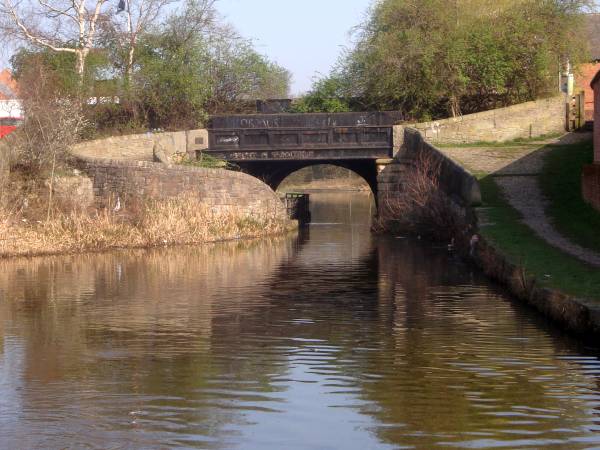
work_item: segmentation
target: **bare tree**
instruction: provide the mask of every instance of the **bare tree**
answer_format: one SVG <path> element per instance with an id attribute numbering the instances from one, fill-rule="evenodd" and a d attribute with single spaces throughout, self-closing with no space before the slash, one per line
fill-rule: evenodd
<path id="1" fill-rule="evenodd" d="M 53 74 L 47 71 L 41 62 L 34 60 L 26 68 L 20 79 L 20 93 L 25 113 L 25 120 L 22 126 L 9 136 L 12 164 L 20 170 L 22 174 L 38 182 L 46 179 L 48 187 L 47 217 L 49 218 L 52 209 L 55 175 L 58 168 L 66 166 L 70 146 L 74 144 L 88 124 L 83 115 L 81 104 L 78 100 L 61 94 Z"/>
<path id="2" fill-rule="evenodd" d="M 468 226 L 466 211 L 454 204 L 441 188 L 442 159 L 434 154 L 427 152 L 420 152 L 413 162 L 412 166 L 402 176 L 394 190 L 388 192 L 380 206 L 382 210 L 382 216 L 394 222 L 396 227 L 402 231 L 426 236 L 434 240 L 449 242 L 456 239 L 460 240 L 464 239 Z"/>
<path id="3" fill-rule="evenodd" d="M 104 14 L 108 0 L 0 0 L 0 30 L 7 37 L 31 44 L 36 47 L 46 48 L 56 52 L 71 53 L 76 56 L 76 64 L 75 69 L 81 78 L 84 74 L 87 56 L 94 47 L 97 35 L 98 25 Z"/>

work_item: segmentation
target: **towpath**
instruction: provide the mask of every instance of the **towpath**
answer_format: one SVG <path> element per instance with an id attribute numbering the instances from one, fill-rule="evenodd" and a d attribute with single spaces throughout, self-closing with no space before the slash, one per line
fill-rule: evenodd
<path id="1" fill-rule="evenodd" d="M 573 144 L 581 140 L 591 140 L 591 133 L 570 133 L 559 138 L 536 141 L 530 141 L 520 144 L 485 144 L 473 146 L 449 147 L 442 147 L 441 151 L 480 177 L 493 175 L 495 183 L 500 186 L 507 201 L 521 214 L 523 222 L 549 244 L 572 256 L 593 266 L 600 267 L 600 253 L 580 246 L 558 232 L 545 211 L 548 202 L 539 185 L 539 176 L 543 169 L 545 155 L 555 146 Z"/>

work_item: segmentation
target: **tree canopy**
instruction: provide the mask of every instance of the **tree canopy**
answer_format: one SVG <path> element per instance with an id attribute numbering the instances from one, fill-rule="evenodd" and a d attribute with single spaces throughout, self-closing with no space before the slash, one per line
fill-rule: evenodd
<path id="1" fill-rule="evenodd" d="M 107 12 L 96 19 L 97 29 L 85 52 L 85 64 L 82 65 L 80 52 L 58 51 L 52 48 L 60 43 L 62 49 L 82 49 L 76 40 L 59 41 L 60 35 L 53 35 L 52 47 L 26 39 L 12 59 L 15 76 L 28 83 L 35 82 L 34 78 L 27 76 L 31 67 L 41 67 L 56 83 L 55 92 L 61 96 L 78 97 L 87 102 L 89 98 L 105 98 L 109 101 L 98 102 L 90 111 L 92 122 L 97 123 L 99 128 L 121 127 L 138 128 L 183 128 L 199 126 L 210 113 L 230 112 L 240 100 L 252 100 L 288 96 L 290 81 L 289 72 L 255 50 L 252 43 L 220 20 L 214 6 L 215 0 L 188 0 L 181 2 L 166 0 L 129 0 L 120 16 L 113 12 Z M 104 0 L 94 0 L 104 7 Z M 0 0 L 11 5 L 10 0 Z M 109 99 L 119 98 L 117 103 Z M 35 6 L 35 0 L 29 3 Z"/>
<path id="2" fill-rule="evenodd" d="M 331 75 L 315 84 L 307 99 L 324 98 L 331 93 L 331 79 L 335 82 L 337 96 L 347 99 L 361 98 L 361 107 L 376 109 L 398 109 L 415 118 L 426 118 L 460 114 L 540 98 L 556 91 L 558 73 L 565 62 L 577 63 L 585 56 L 585 39 L 582 35 L 583 12 L 588 3 L 584 0 L 380 0 L 373 5 L 365 22 L 358 27 L 355 45 L 343 55 Z"/>

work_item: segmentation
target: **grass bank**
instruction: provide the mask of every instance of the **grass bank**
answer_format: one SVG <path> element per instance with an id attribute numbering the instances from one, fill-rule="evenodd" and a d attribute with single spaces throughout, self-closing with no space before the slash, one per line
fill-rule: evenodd
<path id="1" fill-rule="evenodd" d="M 593 141 L 587 141 L 574 144 L 550 146 L 549 151 L 545 157 L 543 170 L 540 176 L 540 186 L 548 202 L 546 212 L 559 232 L 572 241 L 584 247 L 600 253 L 600 213 L 584 201 L 582 197 L 581 176 L 582 166 L 593 163 Z"/>
<path id="2" fill-rule="evenodd" d="M 194 198 L 183 197 L 169 200 L 150 200 L 132 210 L 113 212 L 107 210 L 97 211 L 86 211 L 56 212 L 50 220 L 31 220 L 4 205 L 0 214 L 0 257 L 28 256 L 101 251 L 120 248 L 140 248 L 162 246 L 195 244 L 264 236 L 283 233 L 292 229 L 294 224 L 273 217 L 257 218 L 241 214 L 233 207 L 229 210 L 215 212 Z"/>
<path id="3" fill-rule="evenodd" d="M 535 277 L 539 284 L 576 297 L 596 300 L 600 300 L 600 270 L 584 263 L 550 245 L 531 230 L 528 226 L 521 222 L 522 216 L 507 201 L 492 176 L 483 176 L 480 181 L 484 206 L 478 210 L 481 224 L 481 234 L 506 256 L 511 262 L 524 268 L 526 274 Z M 600 215 L 585 203 L 581 197 L 581 167 L 590 157 L 591 146 L 589 142 L 574 144 L 549 147 L 549 152 L 546 157 L 544 167 L 539 176 L 540 184 L 548 200 L 547 212 L 559 231 L 574 242 L 591 249 L 600 249 Z"/>

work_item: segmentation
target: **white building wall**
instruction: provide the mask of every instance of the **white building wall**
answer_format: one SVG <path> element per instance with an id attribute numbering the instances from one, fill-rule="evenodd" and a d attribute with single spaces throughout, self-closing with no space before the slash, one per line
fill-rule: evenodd
<path id="1" fill-rule="evenodd" d="M 5 118 L 22 118 L 24 114 L 22 106 L 20 100 L 0 100 L 0 119 Z"/>

